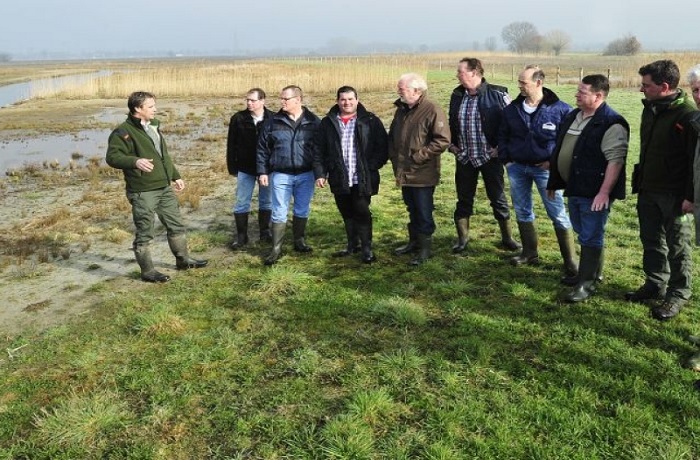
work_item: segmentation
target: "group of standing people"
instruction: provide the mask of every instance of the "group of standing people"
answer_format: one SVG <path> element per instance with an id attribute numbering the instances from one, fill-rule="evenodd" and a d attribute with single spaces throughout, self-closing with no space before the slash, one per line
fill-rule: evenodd
<path id="1" fill-rule="evenodd" d="M 329 185 L 345 227 L 347 245 L 334 256 L 357 254 L 367 265 L 377 260 L 372 248 L 371 197 L 379 192 L 380 170 L 389 160 L 408 212 L 408 242 L 394 251 L 396 255 L 411 254 L 410 264 L 419 265 L 431 257 L 435 187 L 439 184 L 442 152 L 455 154 L 456 207 L 454 217 L 457 239 L 452 252 L 461 253 L 467 249 L 479 173 L 500 231 L 500 244 L 509 251 L 521 251 L 510 260 L 515 267 L 540 262 L 531 187 L 535 186 L 554 229 L 563 262 L 562 283 L 571 287 L 562 300 L 574 303 L 589 299 L 603 278 L 605 227 L 614 201 L 626 197 L 626 164 L 630 133 L 630 123 L 605 102 L 611 87 L 607 77 L 599 74 L 586 75 L 578 85 L 573 109 L 544 84 L 545 74 L 537 65 L 526 66 L 518 76 L 519 95 L 511 102 L 507 88 L 487 83 L 480 60 L 466 57 L 457 64 L 458 85 L 451 94 L 448 115 L 427 96 L 427 82 L 414 72 L 402 75 L 398 82 L 394 116 L 387 134 L 381 120 L 361 103 L 356 89 L 346 85 L 337 90 L 336 103 L 322 119 L 303 105 L 303 90 L 293 84 L 282 89 L 278 113 L 265 108 L 265 91 L 256 87 L 246 93 L 246 108 L 230 117 L 227 147 L 227 172 L 237 177 L 236 200 L 233 211 L 237 235 L 231 247 L 238 250 L 249 244 L 248 227 L 253 191 L 258 183 L 258 219 L 260 240 L 272 243 L 264 264 L 276 264 L 281 256 L 289 205 L 293 199 L 292 221 L 293 249 L 300 252 L 312 252 L 305 238 L 313 190 Z M 632 175 L 632 192 L 638 195 L 637 208 L 645 281 L 640 287 L 623 295 L 627 301 L 649 304 L 652 317 L 663 322 L 676 316 L 691 298 L 691 213 L 700 221 L 700 64 L 691 69 L 688 78 L 692 95 L 679 88 L 680 70 L 672 60 L 659 60 L 639 68 L 643 108 L 640 129 L 640 155 Z M 156 99 L 152 93 L 137 91 L 128 96 L 128 117 L 109 137 L 106 162 L 123 171 L 135 228 L 133 250 L 144 282 L 166 282 L 171 278 L 154 268 L 150 250 L 156 214 L 165 227 L 169 245 L 179 270 L 205 267 L 208 261 L 191 258 L 175 192 L 186 187 L 170 156 L 156 117 Z M 513 238 L 504 179 L 506 171 L 522 245 Z M 700 371 L 700 352 L 689 360 L 689 367 Z M 580 258 L 577 262 L 574 232 L 580 245 Z M 700 225 L 696 225 L 695 243 L 700 244 Z"/>
<path id="2" fill-rule="evenodd" d="M 258 183 L 258 221 L 261 240 L 271 242 L 271 250 L 263 262 L 268 266 L 279 262 L 291 201 L 293 248 L 299 252 L 312 252 L 305 235 L 314 189 L 329 186 L 345 227 L 347 245 L 333 255 L 340 257 L 357 254 L 365 264 L 377 260 L 372 248 L 371 198 L 379 192 L 380 170 L 389 160 L 408 212 L 408 242 L 395 250 L 396 255 L 411 254 L 410 264 L 419 265 L 431 257 L 435 225 L 433 196 L 440 177 L 442 152 L 449 151 L 456 157 L 455 178 L 457 201 L 454 218 L 457 237 L 453 253 L 466 251 L 479 173 L 500 231 L 500 244 L 507 250 L 521 252 L 510 259 L 514 266 L 539 263 L 538 244 L 532 193 L 534 183 L 554 228 L 563 262 L 562 283 L 572 287 L 562 298 L 569 303 L 589 299 L 603 277 L 605 227 L 613 201 L 625 198 L 625 168 L 630 132 L 629 123 L 605 102 L 611 86 L 605 75 L 587 75 L 579 84 L 573 109 L 544 84 L 545 74 L 538 66 L 526 66 L 518 76 L 519 95 L 512 102 L 505 87 L 487 83 L 480 59 L 464 57 L 457 66 L 458 85 L 451 94 L 448 114 L 427 97 L 427 83 L 420 75 L 409 73 L 398 78 L 395 111 L 388 133 L 380 119 L 360 102 L 357 91 L 349 85 L 337 89 L 336 102 L 322 119 L 303 104 L 303 90 L 294 84 L 281 89 L 279 112 L 271 112 L 265 105 L 266 92 L 256 87 L 246 93 L 246 108 L 230 117 L 227 147 L 228 172 L 237 177 L 236 200 L 233 211 L 237 236 L 231 247 L 237 250 L 249 244 L 248 223 L 254 189 Z M 695 152 L 700 124 L 700 66 L 692 70 L 689 81 L 695 99 L 679 88 L 680 72 L 674 61 L 660 60 L 639 68 L 644 93 L 639 164 L 634 167 L 632 190 L 638 194 L 637 210 L 643 251 L 644 285 L 624 295 L 631 302 L 651 302 L 651 316 L 662 321 L 676 316 L 691 297 L 691 232 L 688 214 L 695 211 L 700 179 L 700 161 Z M 190 258 L 174 192 L 184 187 L 157 126 L 154 95 L 137 91 L 128 98 L 129 116 L 109 137 L 107 164 L 123 170 L 136 228 L 134 250 L 144 281 L 163 282 L 170 278 L 154 269 L 148 246 L 153 237 L 154 214 L 164 223 L 178 269 L 200 268 L 208 262 Z M 504 178 L 506 171 L 522 245 L 513 238 Z M 580 260 L 575 256 L 574 231 L 580 245 Z"/>

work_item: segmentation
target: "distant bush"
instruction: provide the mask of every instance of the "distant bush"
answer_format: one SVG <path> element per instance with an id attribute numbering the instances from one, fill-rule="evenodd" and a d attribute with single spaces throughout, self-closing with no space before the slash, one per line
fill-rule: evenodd
<path id="1" fill-rule="evenodd" d="M 641 44 L 636 37 L 637 36 L 630 35 L 614 40 L 608 44 L 603 53 L 603 55 L 610 56 L 630 56 L 638 54 L 641 50 Z"/>

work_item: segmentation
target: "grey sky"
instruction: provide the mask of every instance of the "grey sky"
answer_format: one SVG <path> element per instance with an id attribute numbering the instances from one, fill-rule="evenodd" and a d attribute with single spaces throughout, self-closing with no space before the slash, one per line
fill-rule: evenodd
<path id="1" fill-rule="evenodd" d="M 680 3 L 678 7 L 654 9 L 652 0 L 642 0 L 631 3 L 618 0 L 501 1 L 481 2 L 462 0 L 357 0 L 349 2 L 332 0 L 153 0 L 130 2 L 105 2 L 97 0 L 21 0 L 4 2 L 2 8 L 3 25 L 0 29 L 0 52 L 16 55 L 31 53 L 82 53 L 96 51 L 121 52 L 153 50 L 179 52 L 207 52 L 220 50 L 247 51 L 278 49 L 319 49 L 338 39 L 359 43 L 403 43 L 414 47 L 463 42 L 465 50 L 489 37 L 496 37 L 502 49 L 501 29 L 513 21 L 530 21 L 542 35 L 554 29 L 565 30 L 572 38 L 572 45 L 577 48 L 601 45 L 628 34 L 635 34 L 645 49 L 700 49 L 700 35 L 694 29 L 692 19 L 700 14 L 700 2 Z M 661 13 L 669 18 L 659 20 Z"/>

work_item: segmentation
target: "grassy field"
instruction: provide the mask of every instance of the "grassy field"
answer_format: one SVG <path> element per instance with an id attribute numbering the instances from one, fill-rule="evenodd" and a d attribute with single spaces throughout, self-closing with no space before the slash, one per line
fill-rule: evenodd
<path id="1" fill-rule="evenodd" d="M 288 236 L 281 262 L 270 269 L 261 265 L 268 248 L 256 245 L 234 258 L 212 260 L 210 268 L 181 274 L 170 283 L 110 296 L 110 282 L 93 287 L 105 297 L 90 318 L 53 328 L 40 335 L 10 337 L 5 344 L 9 357 L 0 364 L 0 459 L 539 459 L 700 459 L 700 394 L 692 388 L 696 375 L 681 366 L 696 349 L 684 339 L 698 330 L 698 312 L 690 306 L 668 324 L 650 319 L 647 306 L 624 302 L 623 293 L 643 282 L 634 197 L 615 203 L 608 226 L 605 279 L 597 294 L 584 305 L 561 304 L 560 259 L 554 232 L 539 202 L 537 227 L 541 236 L 540 265 L 514 268 L 507 263 L 510 254 L 498 248 L 498 229 L 480 187 L 467 255 L 453 256 L 454 158 L 444 154 L 442 181 L 436 193 L 434 258 L 416 269 L 391 251 L 405 239 L 406 211 L 387 166 L 383 169 L 381 193 L 373 201 L 377 263 L 367 267 L 355 259 L 332 259 L 331 254 L 345 244 L 342 223 L 328 189 L 316 192 L 307 237 L 315 252 L 304 256 L 292 252 Z M 629 164 L 636 163 L 641 94 L 634 89 L 613 89 L 608 102 L 630 120 L 633 130 Z M 445 107 L 455 81 L 453 68 L 429 70 L 430 95 Z M 231 228 L 216 226 L 193 235 L 198 253 L 227 245 Z M 359 96 L 389 124 L 394 85 Z M 226 137 L 214 135 L 199 160 L 220 164 Z M 224 101 L 198 123 L 221 125 L 231 101 Z M 314 110 L 323 114 L 333 101 L 328 91 L 310 92 Z M 552 87 L 567 102 L 573 103 L 574 85 Z M 498 75 L 493 80 L 518 91 L 508 75 Z M 119 178 L 105 177 L 112 186 Z"/>

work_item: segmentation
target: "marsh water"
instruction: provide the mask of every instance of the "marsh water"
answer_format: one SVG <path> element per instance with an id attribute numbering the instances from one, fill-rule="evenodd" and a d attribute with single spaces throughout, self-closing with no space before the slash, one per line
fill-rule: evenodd
<path id="1" fill-rule="evenodd" d="M 33 80 L 26 82 L 0 86 L 0 108 L 4 108 L 13 104 L 27 100 L 33 96 L 37 89 L 42 89 L 51 88 L 55 91 L 59 91 L 66 86 L 85 83 L 93 79 L 104 76 L 110 75 L 112 71 L 98 71 L 89 73 L 39 79 Z"/>

